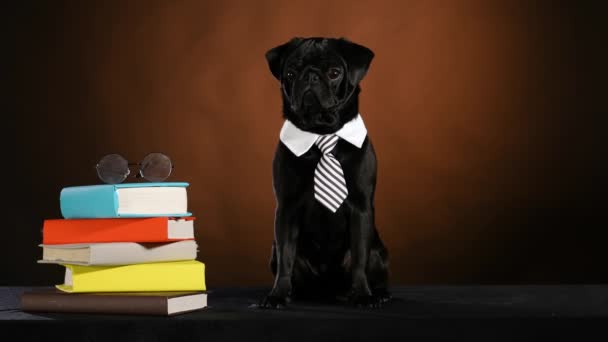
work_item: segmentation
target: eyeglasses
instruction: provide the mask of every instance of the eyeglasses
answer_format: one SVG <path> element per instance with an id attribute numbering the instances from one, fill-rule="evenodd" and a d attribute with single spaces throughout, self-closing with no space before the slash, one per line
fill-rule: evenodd
<path id="1" fill-rule="evenodd" d="M 134 166 L 138 166 L 138 172 L 133 176 L 137 178 L 143 178 L 151 182 L 161 182 L 169 177 L 174 167 L 169 157 L 161 153 L 155 152 L 146 155 L 141 162 L 136 164 L 130 163 L 122 156 L 118 154 L 109 154 L 100 159 L 96 166 L 97 175 L 104 183 L 111 184 L 117 184 L 123 182 L 131 173 L 130 167 Z"/>

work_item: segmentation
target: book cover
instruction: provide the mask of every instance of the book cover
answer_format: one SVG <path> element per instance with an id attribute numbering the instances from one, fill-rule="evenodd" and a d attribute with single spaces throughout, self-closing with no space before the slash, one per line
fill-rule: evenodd
<path id="1" fill-rule="evenodd" d="M 34 290 L 24 292 L 21 296 L 21 309 L 26 312 L 86 313 L 101 314 L 130 314 L 149 315 L 170 316 L 202 309 L 207 307 L 207 293 L 203 292 L 133 292 L 111 293 L 106 292 L 94 293 L 68 293 L 53 289 L 49 290 Z"/>
<path id="2" fill-rule="evenodd" d="M 66 270 L 64 284 L 55 286 L 60 290 L 71 293 L 92 292 L 133 292 L 156 291 L 206 291 L 204 263 L 194 260 L 138 264 L 118 266 L 85 266 L 69 264 L 63 264 Z"/>
<path id="3" fill-rule="evenodd" d="M 187 216 L 191 215 L 187 209 L 187 194 L 186 190 L 190 183 L 186 182 L 143 182 L 139 183 L 106 184 L 68 187 L 62 189 L 60 193 L 60 207 L 63 218 L 115 218 L 122 217 Z"/>
<path id="4" fill-rule="evenodd" d="M 38 263 L 68 264 L 85 265 L 89 266 L 94 265 L 124 265 L 142 263 L 175 261 L 184 260 L 192 260 L 196 259 L 197 251 L 197 243 L 193 240 L 185 240 L 169 243 L 144 243 L 124 242 L 102 243 L 78 244 L 40 245 L 43 249 L 42 258 Z"/>
<path id="5" fill-rule="evenodd" d="M 165 242 L 189 239 L 194 239 L 194 231 L 193 222 L 196 218 L 191 216 L 183 218 L 157 217 L 149 218 L 110 218 L 88 219 L 48 219 L 43 221 L 42 234 L 42 244 L 52 244 L 102 243 L 109 242 Z"/>

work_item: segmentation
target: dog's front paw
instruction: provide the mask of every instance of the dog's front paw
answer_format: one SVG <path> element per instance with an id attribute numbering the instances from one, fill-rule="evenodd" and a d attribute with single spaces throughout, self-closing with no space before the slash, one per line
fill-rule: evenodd
<path id="1" fill-rule="evenodd" d="M 268 295 L 259 303 L 258 308 L 267 309 L 281 309 L 285 307 L 286 307 L 289 302 L 289 297 L 270 295 Z"/>
<path id="2" fill-rule="evenodd" d="M 369 308 L 371 309 L 376 308 L 380 308 L 386 301 L 380 296 L 369 294 L 354 292 L 354 291 L 349 294 L 348 299 L 349 303 L 354 306 L 361 308 Z"/>
<path id="3" fill-rule="evenodd" d="M 372 291 L 373 295 L 373 296 L 378 297 L 381 302 L 383 303 L 387 303 L 391 301 L 392 299 L 392 295 L 387 289 L 381 288 L 383 289 L 377 289 Z"/>

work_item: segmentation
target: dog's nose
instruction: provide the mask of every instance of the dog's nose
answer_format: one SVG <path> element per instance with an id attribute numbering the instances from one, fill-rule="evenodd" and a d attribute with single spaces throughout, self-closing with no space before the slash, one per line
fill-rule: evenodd
<path id="1" fill-rule="evenodd" d="M 309 76 L 309 82 L 310 84 L 317 83 L 319 82 L 319 78 L 318 74 L 314 72 L 310 72 L 308 76 Z"/>

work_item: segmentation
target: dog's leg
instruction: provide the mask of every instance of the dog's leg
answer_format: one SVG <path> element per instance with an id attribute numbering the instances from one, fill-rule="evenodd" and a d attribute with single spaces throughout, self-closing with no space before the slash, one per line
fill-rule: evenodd
<path id="1" fill-rule="evenodd" d="M 353 206 L 350 223 L 351 235 L 351 269 L 352 281 L 351 290 L 349 296 L 351 302 L 358 306 L 366 306 L 375 307 L 380 304 L 378 300 L 372 296 L 366 273 L 370 251 L 370 247 L 374 232 L 373 227 L 373 210 L 371 205 L 366 205 L 361 207 Z"/>
<path id="2" fill-rule="evenodd" d="M 388 253 L 386 249 L 378 239 L 376 245 L 372 247 L 369 256 L 367 271 L 368 280 L 373 296 L 377 298 L 381 303 L 385 303 L 391 300 L 392 296 L 388 290 Z"/>
<path id="3" fill-rule="evenodd" d="M 294 220 L 290 220 L 287 212 L 279 207 L 275 216 L 275 237 L 274 256 L 276 259 L 276 271 L 274 285 L 268 296 L 267 295 L 259 305 L 264 308 L 278 308 L 286 305 L 291 294 L 292 286 L 291 278 L 295 259 L 298 233 L 298 228 Z"/>

